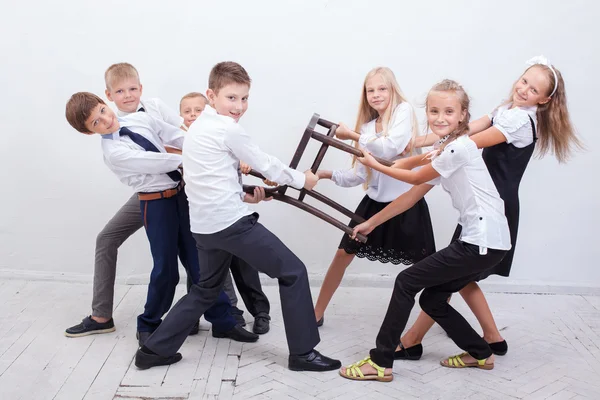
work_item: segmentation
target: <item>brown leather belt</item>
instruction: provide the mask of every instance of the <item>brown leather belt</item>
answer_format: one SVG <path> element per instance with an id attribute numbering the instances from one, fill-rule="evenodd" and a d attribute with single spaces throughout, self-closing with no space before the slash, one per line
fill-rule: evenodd
<path id="1" fill-rule="evenodd" d="M 177 187 L 158 192 L 146 193 L 138 193 L 138 199 L 140 200 L 147 201 L 170 198 L 178 194 L 183 187 L 182 181 L 180 182 Z"/>

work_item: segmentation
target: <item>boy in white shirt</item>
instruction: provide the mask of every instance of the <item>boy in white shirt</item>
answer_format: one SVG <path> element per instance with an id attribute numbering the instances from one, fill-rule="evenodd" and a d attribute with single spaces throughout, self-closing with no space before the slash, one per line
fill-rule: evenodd
<path id="1" fill-rule="evenodd" d="M 248 311 L 254 318 L 254 322 L 252 327 L 252 331 L 257 334 L 266 334 L 270 329 L 270 303 L 266 295 L 263 291 L 259 276 L 258 271 L 250 267 L 237 257 L 234 257 L 230 266 L 231 274 L 227 275 L 223 290 L 229 298 L 232 305 L 231 312 L 238 323 L 242 326 L 246 325 L 243 315 L 243 311 L 237 308 L 238 299 L 232 281 L 231 275 L 233 275 L 237 287 Z M 208 99 L 202 94 L 198 92 L 191 92 L 182 97 L 180 104 L 180 116 L 183 118 L 185 127 L 189 128 L 192 123 L 199 117 L 208 103 Z M 251 168 L 244 163 L 240 161 L 240 168 L 243 173 L 248 173 Z"/>
<path id="2" fill-rule="evenodd" d="M 313 309 L 306 267 L 279 239 L 258 222 L 258 215 L 249 210 L 245 203 L 257 203 L 265 198 L 264 188 L 257 188 L 252 196 L 243 192 L 238 168 L 241 159 L 273 182 L 311 190 L 318 178 L 310 171 L 303 173 L 289 168 L 277 159 L 261 151 L 237 122 L 247 110 L 250 85 L 250 78 L 242 66 L 233 62 L 223 62 L 214 66 L 210 74 L 207 95 L 210 104 L 192 125 L 186 136 L 183 158 L 186 188 L 190 205 L 191 228 L 197 244 L 201 273 L 200 281 L 177 304 L 170 312 L 163 323 L 136 354 L 136 366 L 143 369 L 178 362 L 181 356 L 178 352 L 194 322 L 217 297 L 223 286 L 232 258 L 236 256 L 255 268 L 278 280 L 285 328 L 290 353 L 288 366 L 292 370 L 328 371 L 338 368 L 341 363 L 320 354 L 314 348 L 320 340 Z"/>

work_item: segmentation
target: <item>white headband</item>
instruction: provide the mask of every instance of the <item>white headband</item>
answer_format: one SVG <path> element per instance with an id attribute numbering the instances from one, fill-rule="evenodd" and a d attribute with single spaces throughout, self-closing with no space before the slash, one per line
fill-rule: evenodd
<path id="1" fill-rule="evenodd" d="M 548 67 L 552 72 L 554 76 L 555 80 L 554 88 L 549 97 L 551 97 L 556 92 L 558 85 L 558 77 L 556 72 L 546 57 L 542 55 L 538 56 L 536 56 L 527 61 L 526 64 L 530 66 L 537 65 L 543 65 Z"/>

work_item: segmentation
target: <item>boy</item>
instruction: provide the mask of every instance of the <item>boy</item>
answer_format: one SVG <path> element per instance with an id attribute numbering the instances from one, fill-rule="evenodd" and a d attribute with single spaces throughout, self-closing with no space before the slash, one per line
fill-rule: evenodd
<path id="1" fill-rule="evenodd" d="M 180 149 L 183 142 L 183 131 L 143 112 L 137 112 L 118 119 L 113 111 L 98 97 L 90 93 L 75 93 L 66 105 L 66 117 L 71 126 L 83 134 L 103 134 L 102 146 L 105 162 L 121 181 L 132 187 L 137 193 L 142 220 L 149 240 L 154 262 L 144 312 L 138 318 L 137 336 L 141 345 L 161 322 L 161 318 L 170 308 L 179 279 L 177 257 L 179 253 L 180 259 L 193 283 L 198 281 L 199 266 L 194 242 L 189 229 L 189 212 L 187 200 L 183 191 L 182 177 L 178 169 L 181 164 L 181 155 L 167 153 L 163 143 Z M 206 313 L 207 319 L 213 323 L 213 337 L 234 337 L 242 341 L 256 341 L 258 336 L 242 329 L 229 314 L 229 300 L 224 293 L 219 293 L 217 301 Z"/>
<path id="2" fill-rule="evenodd" d="M 189 128 L 192 122 L 194 122 L 204 109 L 208 101 L 204 95 L 198 92 L 191 92 L 182 97 L 180 104 L 180 115 L 183 119 L 185 127 Z"/>
<path id="3" fill-rule="evenodd" d="M 262 290 L 258 271 L 252 268 L 238 258 L 234 257 L 230 266 L 231 274 L 228 274 L 224 285 L 224 290 L 231 302 L 232 306 L 231 312 L 241 326 L 245 326 L 245 321 L 243 317 L 243 311 L 237 308 L 237 304 L 238 300 L 233 285 L 231 275 L 233 274 L 237 287 L 247 309 L 254 316 L 254 321 L 252 331 L 257 334 L 264 334 L 268 332 L 270 328 L 270 304 L 268 298 Z M 192 92 L 184 95 L 180 102 L 180 116 L 184 119 L 184 124 L 188 129 L 202 112 L 209 100 L 202 94 L 197 92 Z M 246 165 L 239 167 L 245 173 L 249 172 L 250 168 Z"/>
<path id="4" fill-rule="evenodd" d="M 210 74 L 207 95 L 210 104 L 192 125 L 187 134 L 183 157 L 187 193 L 189 198 L 191 227 L 197 246 L 201 270 L 199 282 L 170 311 L 163 323 L 136 353 L 136 366 L 141 369 L 178 362 L 182 355 L 177 353 L 198 316 L 216 299 L 223 286 L 233 255 L 270 276 L 278 279 L 286 334 L 290 353 L 288 367 L 297 371 L 325 371 L 339 368 L 342 363 L 319 354 L 314 348 L 320 340 L 315 318 L 306 269 L 303 263 L 273 234 L 257 222 L 258 215 L 250 211 L 245 203 L 257 203 L 265 198 L 264 188 L 256 188 L 253 196 L 243 193 L 238 170 L 240 158 L 271 181 L 310 190 L 319 179 L 309 171 L 302 173 L 287 167 L 277 159 L 261 151 L 237 122 L 247 109 L 250 78 L 242 66 L 233 62 L 223 62 L 214 66 Z"/>
<path id="5" fill-rule="evenodd" d="M 93 334 L 107 333 L 115 330 L 114 322 L 112 318 L 116 270 L 118 249 L 126 240 L 144 225 L 140 215 L 138 195 L 134 194 L 121 208 L 106 225 L 97 237 L 96 241 L 92 309 L 92 314 L 84 319 L 78 324 L 67 329 L 64 334 L 69 337 L 78 337 Z M 122 117 L 135 112 L 144 112 L 167 123 L 176 127 L 182 126 L 184 121 L 178 114 L 158 98 L 146 99 L 141 99 L 142 89 L 138 72 L 135 67 L 127 63 L 118 63 L 110 66 L 105 73 L 106 96 L 109 100 L 114 101 L 117 108 L 117 114 Z M 189 334 L 197 334 L 199 330 L 198 322 Z M 188 290 L 192 283 L 188 275 Z M 172 151 L 171 147 L 167 147 L 166 151 Z"/>

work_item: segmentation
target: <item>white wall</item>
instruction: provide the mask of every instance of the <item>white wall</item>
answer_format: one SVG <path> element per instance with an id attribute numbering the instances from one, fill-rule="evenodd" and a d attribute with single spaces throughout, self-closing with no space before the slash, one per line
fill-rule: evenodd
<path id="1" fill-rule="evenodd" d="M 420 105 L 428 88 L 446 76 L 461 81 L 472 97 L 472 114 L 477 117 L 491 110 L 504 97 L 530 57 L 544 53 L 560 68 L 566 78 L 571 116 L 589 150 L 561 166 L 551 157 L 532 162 L 523 180 L 521 191 L 522 214 L 519 243 L 511 279 L 561 284 L 600 285 L 600 246 L 595 234 L 600 222 L 597 181 L 599 135 L 593 105 L 600 90 L 597 77 L 600 64 L 597 42 L 600 32 L 592 2 L 554 0 L 486 2 L 466 1 L 274 1 L 107 1 L 15 2 L 3 0 L 0 18 L 2 61 L 0 77 L 3 144 L 0 148 L 2 195 L 0 213 L 0 270 L 92 275 L 95 236 L 130 194 L 130 190 L 119 182 L 103 164 L 98 137 L 87 137 L 72 130 L 64 119 L 64 104 L 74 91 L 103 92 L 103 71 L 114 62 L 128 61 L 139 69 L 146 97 L 160 97 L 175 108 L 181 96 L 190 91 L 205 91 L 209 69 L 218 61 L 235 60 L 245 66 L 253 80 L 250 108 L 242 122 L 262 147 L 286 162 L 290 160 L 301 134 L 314 111 L 331 120 L 354 123 L 362 80 L 368 70 L 377 65 L 391 66 L 408 98 Z M 325 272 L 342 233 L 294 208 L 274 202 L 257 206 L 263 223 L 281 237 L 307 264 L 311 273 Z M 120 251 L 119 276 L 147 274 L 152 264 L 144 232 L 140 232 Z M 447 195 L 437 188 L 428 197 L 439 248 L 445 246 L 450 238 L 457 220 Z M 354 209 L 363 194 L 362 189 L 342 190 L 325 181 L 318 189 Z M 398 267 L 362 261 L 352 266 L 352 273 L 377 274 L 398 271 Z M 348 165 L 349 157 L 331 149 L 323 167 Z M 307 168 L 318 145 L 312 144 L 300 167 Z"/>

